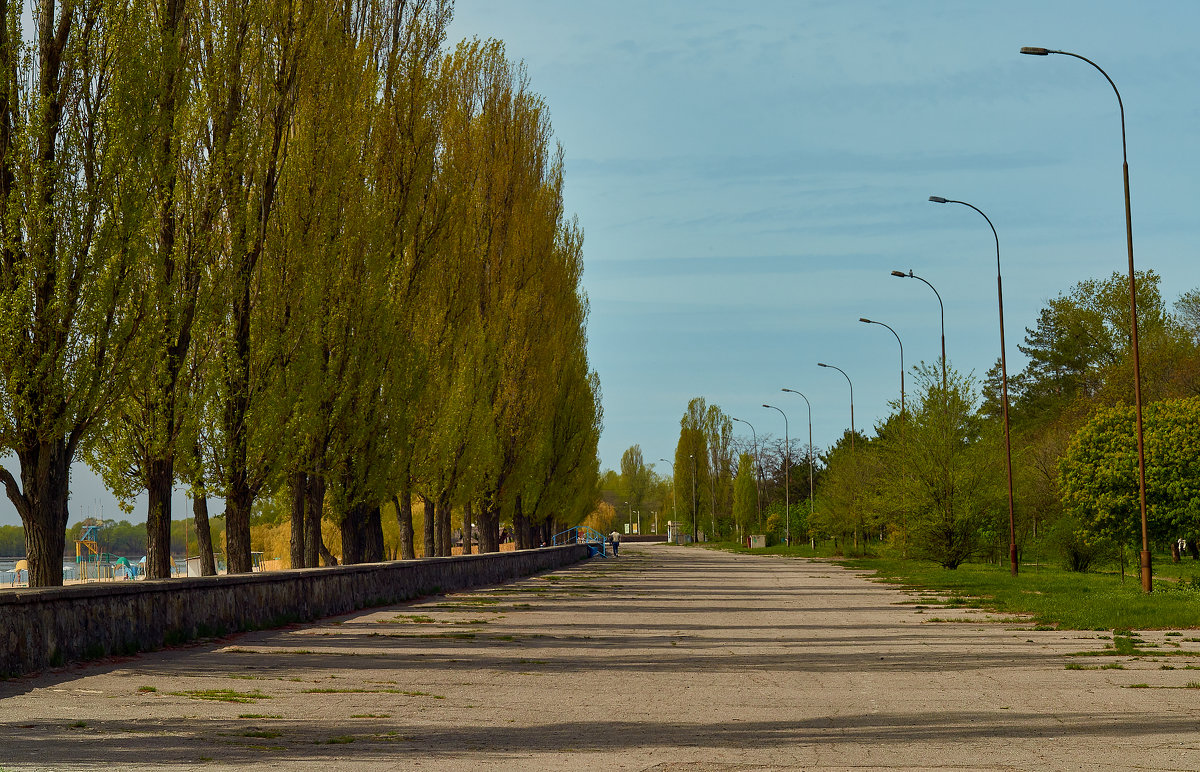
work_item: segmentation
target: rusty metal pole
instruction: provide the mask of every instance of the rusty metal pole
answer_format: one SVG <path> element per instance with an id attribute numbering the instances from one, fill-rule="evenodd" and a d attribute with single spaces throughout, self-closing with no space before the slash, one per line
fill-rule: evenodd
<path id="1" fill-rule="evenodd" d="M 1141 578 L 1143 592 L 1152 593 L 1152 575 L 1151 554 L 1149 548 L 1145 477 L 1145 463 L 1140 362 L 1138 335 L 1136 284 L 1131 215 L 1131 210 L 1125 120 L 1122 98 L 1114 82 L 1102 68 L 1090 59 L 1074 53 L 1037 47 L 1022 47 L 1019 53 L 1040 56 L 1051 54 L 1066 55 L 1088 63 L 1103 75 L 1112 88 L 1118 100 L 1121 128 L 1126 235 L 1128 262 L 1128 277 L 1131 307 L 1131 348 L 1134 366 L 1134 387 L 1139 484 L 1139 499 L 1142 537 L 1141 564 Z"/>
<path id="2" fill-rule="evenodd" d="M 814 514 L 813 489 L 813 464 L 812 451 L 813 447 L 812 440 L 812 417 L 811 404 L 806 396 L 802 393 L 794 389 L 783 388 L 782 391 L 796 394 L 800 396 L 805 400 L 808 411 L 808 454 L 809 476 L 810 528 L 813 521 Z"/>
<path id="3" fill-rule="evenodd" d="M 790 547 L 790 443 L 788 421 L 786 414 L 783 410 L 775 406 L 763 403 L 762 407 L 777 410 L 783 416 L 785 423 L 785 462 L 784 466 L 785 476 L 785 544 Z"/>
<path id="4" fill-rule="evenodd" d="M 998 236 L 993 224 L 984 212 L 968 202 L 948 199 L 937 196 L 930 196 L 929 201 L 936 203 L 957 203 L 973 209 L 983 217 L 993 232 L 996 246 L 997 278 L 1002 375 L 1002 408 L 1005 439 L 1008 504 L 1010 531 L 1010 568 L 1012 577 L 1018 576 L 1018 566 L 1017 547 L 1015 537 L 1015 523 L 1009 411 L 1009 402 L 1007 381 L 1002 284 L 1000 265 L 1000 250 Z"/>
<path id="5" fill-rule="evenodd" d="M 900 393 L 901 397 L 900 404 L 902 417 L 905 413 L 905 393 L 904 366 L 903 345 L 899 335 L 893 328 L 885 323 L 861 317 L 858 320 L 863 323 L 880 325 L 888 329 L 898 341 L 900 354 Z"/>
<path id="6" fill-rule="evenodd" d="M 940 294 L 934 286 L 927 280 L 917 275 L 911 269 L 906 273 L 896 270 L 891 271 L 891 275 L 902 278 L 914 278 L 926 284 L 935 294 L 939 302 L 941 329 L 941 355 L 942 385 L 944 391 L 947 386 L 947 374 L 945 340 L 944 305 Z"/>

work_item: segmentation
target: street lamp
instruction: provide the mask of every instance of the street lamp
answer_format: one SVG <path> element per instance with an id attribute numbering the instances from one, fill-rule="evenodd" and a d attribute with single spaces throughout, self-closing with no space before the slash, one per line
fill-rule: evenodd
<path id="1" fill-rule="evenodd" d="M 780 391 L 796 394 L 802 397 L 805 401 L 808 408 L 808 427 L 809 431 L 808 450 L 809 484 L 810 519 L 809 523 L 810 531 L 813 527 L 813 514 L 814 510 L 813 495 L 813 463 L 812 452 L 813 448 L 812 437 L 812 416 L 811 405 L 807 397 L 799 391 L 783 387 Z"/>
<path id="2" fill-rule="evenodd" d="M 1138 457 L 1139 495 L 1142 533 L 1141 574 L 1143 592 L 1152 592 L 1152 572 L 1148 538 L 1147 510 L 1146 501 L 1140 359 L 1138 340 L 1138 327 L 1130 196 L 1125 124 L 1123 102 L 1115 84 L 1105 71 L 1094 62 L 1080 55 L 1069 52 L 1035 47 L 1022 47 L 1020 53 L 1041 56 L 1052 54 L 1061 54 L 1079 59 L 1091 65 L 1102 74 L 1112 87 L 1117 97 L 1121 123 L 1125 217 L 1127 241 L 1129 288 L 1131 303 L 1131 346 L 1134 362 L 1134 387 Z"/>
<path id="3" fill-rule="evenodd" d="M 756 479 L 757 509 L 759 523 L 762 519 L 761 504 L 760 467 L 755 428 L 751 423 L 743 419 L 731 417 L 731 420 L 743 423 L 750 427 L 752 435 L 755 459 Z"/>
<path id="4" fill-rule="evenodd" d="M 790 464 L 790 444 L 788 430 L 788 420 L 786 414 L 780 408 L 763 403 L 762 407 L 777 410 L 783 416 L 785 423 L 785 463 L 784 467 L 785 475 L 785 542 L 790 548 L 790 497 L 789 493 L 790 483 L 790 476 L 789 472 Z"/>
<path id="5" fill-rule="evenodd" d="M 851 430 L 851 441 L 852 451 L 854 450 L 855 442 L 854 414 L 853 387 L 852 381 L 845 371 L 838 367 L 824 363 L 818 363 L 818 367 L 834 369 L 841 373 L 846 379 L 850 388 L 850 408 Z"/>
<path id="6" fill-rule="evenodd" d="M 664 458 L 658 460 L 667 463 L 672 467 L 672 499 L 673 519 L 677 521 L 677 505 L 676 507 L 677 498 L 676 494 L 677 484 L 675 473 L 674 463 Z M 657 532 L 657 519 L 656 521 L 656 534 Z"/>
<path id="7" fill-rule="evenodd" d="M 1006 466 L 1010 528 L 1010 569 L 1013 576 L 1018 574 L 1017 548 L 1015 538 L 1015 520 L 1014 513 L 1009 413 L 1004 328 L 1004 319 L 1000 262 L 1000 251 L 998 235 L 991 221 L 984 212 L 973 205 L 964 201 L 952 200 L 937 196 L 930 196 L 929 201 L 936 203 L 954 203 L 966 206 L 974 210 L 984 218 L 993 232 L 996 246 L 998 303 L 999 307 L 999 325 L 1001 350 L 1003 413 L 1006 453 Z"/>
<path id="8" fill-rule="evenodd" d="M 938 300 L 941 313 L 941 358 L 943 381 L 943 390 L 945 390 L 947 385 L 946 366 L 945 337 L 944 314 L 944 306 L 940 294 L 932 284 L 923 278 L 917 275 L 910 269 L 907 273 L 896 270 L 890 271 L 893 276 L 904 278 L 914 278 L 924 283 L 933 290 Z"/>
<path id="9" fill-rule="evenodd" d="M 896 338 L 900 347 L 900 374 L 901 396 L 901 412 L 903 416 L 905 411 L 904 402 L 905 398 L 904 381 L 904 369 L 903 346 L 900 337 L 893 328 L 885 323 L 865 318 L 859 318 L 859 321 L 863 323 L 880 325 L 888 329 Z"/>

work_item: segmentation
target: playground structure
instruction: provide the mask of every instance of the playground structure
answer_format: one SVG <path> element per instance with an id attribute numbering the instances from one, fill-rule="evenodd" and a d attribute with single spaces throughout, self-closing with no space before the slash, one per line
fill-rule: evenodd
<path id="1" fill-rule="evenodd" d="M 131 562 L 126 558 L 102 551 L 99 540 L 101 526 L 96 524 L 82 526 L 79 538 L 75 539 L 76 551 L 76 571 L 78 579 L 86 582 L 115 580 L 119 578 L 132 579 L 138 576 L 140 569 L 139 565 Z"/>

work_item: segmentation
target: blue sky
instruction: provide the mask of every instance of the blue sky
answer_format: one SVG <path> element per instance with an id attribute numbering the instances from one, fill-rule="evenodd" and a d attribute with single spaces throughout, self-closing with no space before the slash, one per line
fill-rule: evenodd
<path id="1" fill-rule="evenodd" d="M 526 62 L 533 88 L 545 97 L 566 156 L 567 206 L 586 228 L 584 284 L 591 302 L 589 355 L 602 381 L 605 429 L 600 448 L 603 467 L 617 468 L 624 448 L 640 443 L 648 460 L 672 456 L 687 400 L 699 395 L 768 434 L 783 435 L 780 416 L 759 406 L 767 401 L 788 411 L 793 437 L 807 431 L 804 402 L 779 388 L 803 390 L 812 401 L 814 443 L 826 447 L 850 424 L 846 380 L 815 362 L 837 364 L 855 381 L 856 426 L 869 429 L 898 395 L 898 349 L 888 330 L 856 321 L 863 316 L 887 322 L 902 336 L 907 365 L 939 356 L 937 298 L 919 282 L 891 277 L 891 269 L 914 270 L 936 286 L 945 300 L 950 365 L 981 377 L 999 355 L 994 241 L 985 221 L 966 207 L 928 203 L 930 194 L 969 201 L 987 213 L 1000 233 L 1010 371 L 1024 366 L 1016 347 L 1044 302 L 1082 279 L 1126 271 L 1119 117 L 1114 93 L 1098 72 L 1074 58 L 1019 56 L 1023 44 L 1078 52 L 1104 66 L 1122 91 L 1127 113 L 1137 267 L 1157 270 L 1167 299 L 1200 285 L 1196 248 L 1200 194 L 1197 3 L 730 2 L 579 2 L 458 0 L 450 37 L 491 36 L 505 40 L 509 57 Z"/>
<path id="2" fill-rule="evenodd" d="M 779 388 L 801 389 L 812 400 L 814 442 L 827 447 L 850 423 L 845 379 L 815 362 L 838 364 L 855 382 L 856 426 L 869 430 L 899 394 L 896 340 L 883 328 L 857 323 L 862 316 L 887 322 L 903 337 L 907 364 L 938 358 L 938 308 L 926 286 L 890 276 L 891 269 L 913 269 L 938 287 L 946 303 L 947 345 L 951 365 L 982 377 L 999 352 L 992 235 L 983 219 L 965 207 L 930 204 L 930 194 L 969 201 L 989 214 L 1001 238 L 1010 372 L 1024 366 L 1017 345 L 1045 301 L 1082 280 L 1126 270 L 1118 111 L 1113 92 L 1100 74 L 1078 59 L 1020 56 L 1023 44 L 1073 51 L 1095 60 L 1111 74 L 1126 102 L 1136 262 L 1159 273 L 1168 300 L 1199 285 L 1200 84 L 1200 4 L 1192 2 L 777 2 L 458 0 L 449 36 L 504 39 L 509 57 L 526 62 L 533 89 L 544 95 L 566 156 L 566 206 L 586 228 L 584 285 L 590 299 L 589 352 L 603 387 L 602 466 L 617 467 L 624 448 L 640 443 L 648 460 L 672 456 L 686 402 L 697 395 L 754 424 L 760 434 L 782 435 L 780 415 L 759 406 L 767 401 L 788 411 L 793 437 L 806 433 L 804 403 Z M 78 464 L 73 478 L 72 521 L 86 514 L 120 515 L 99 482 Z M 11 506 L 0 506 L 0 523 L 18 523 Z"/>

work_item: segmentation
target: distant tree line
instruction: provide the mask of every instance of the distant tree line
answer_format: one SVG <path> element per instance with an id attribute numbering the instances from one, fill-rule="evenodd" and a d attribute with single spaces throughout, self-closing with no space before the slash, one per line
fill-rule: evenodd
<path id="1" fill-rule="evenodd" d="M 1015 529 L 1019 553 L 1044 549 L 1073 570 L 1085 570 L 1099 560 L 1123 561 L 1137 554 L 1141 544 L 1127 278 L 1117 273 L 1103 280 L 1086 280 L 1048 302 L 1019 346 L 1029 363 L 1009 379 Z M 889 541 L 909 554 L 932 559 L 951 569 L 969 559 L 1001 559 L 1008 554 L 1009 528 L 998 362 L 980 387 L 953 369 L 944 388 L 939 368 L 922 364 L 915 369 L 917 387 L 905 415 L 896 411 L 877 424 L 873 437 L 860 439 L 855 453 L 842 446 L 828 453 L 813 526 L 821 533 L 839 536 L 848 549 L 863 549 L 867 538 Z M 1149 537 L 1153 545 L 1178 559 L 1181 539 L 1193 553 L 1200 534 L 1200 299 L 1200 291 L 1185 293 L 1170 310 L 1161 298 L 1158 275 L 1148 270 L 1137 275 L 1145 424 Z"/>
<path id="2" fill-rule="evenodd" d="M 472 40 L 446 47 L 449 0 L 293 4 L 267 0 L 85 0 L 63 3 L 39 3 L 31 27 L 10 21 L 0 34 L 0 202 L 0 447 L 15 454 L 20 470 L 0 469 L 0 480 L 22 521 L 33 586 L 61 584 L 71 462 L 82 457 L 127 502 L 146 491 L 148 575 L 170 573 L 173 485 L 191 490 L 204 573 L 215 571 L 206 498 L 225 499 L 225 553 L 230 573 L 250 571 L 250 516 L 257 499 L 282 493 L 291 501 L 291 565 L 311 566 L 334 559 L 320 538 L 323 517 L 337 523 L 346 562 L 381 559 L 383 504 L 399 519 L 403 557 L 413 557 L 412 497 L 425 502 L 424 554 L 450 554 L 450 508 L 478 526 L 482 550 L 497 550 L 501 518 L 511 523 L 520 547 L 536 543 L 536 529 L 584 517 L 596 499 L 599 384 L 585 357 L 587 302 L 580 288 L 583 230 L 563 213 L 563 151 L 553 143 L 547 107 L 499 42 Z"/>
<path id="3" fill-rule="evenodd" d="M 950 569 L 972 559 L 1000 560 L 1007 555 L 1009 532 L 999 361 L 981 384 L 950 366 L 944 382 L 940 362 L 915 365 L 905 411 L 896 402 L 871 433 L 846 433 L 827 450 L 812 453 L 815 497 L 809 502 L 809 448 L 759 431 L 756 436 L 730 436 L 731 418 L 702 398 L 691 399 L 681 420 L 672 479 L 642 474 L 640 447 L 631 448 L 619 474 L 606 473 L 604 488 L 638 501 L 643 490 L 661 506 L 675 493 L 681 525 L 720 539 L 762 532 L 779 541 L 788 530 L 795 538 L 832 539 L 840 552 L 863 552 L 873 545 L 888 545 L 905 555 L 933 560 Z M 1137 554 L 1141 541 L 1132 385 L 1127 277 L 1118 275 L 1083 281 L 1048 302 L 1019 346 L 1029 363 L 1009 378 L 1015 527 L 1019 552 L 1048 552 L 1072 570 L 1086 570 L 1098 561 L 1123 561 Z M 1140 341 L 1143 381 L 1149 534 L 1152 544 L 1179 559 L 1181 550 L 1200 560 L 1200 289 L 1183 294 L 1170 309 L 1160 296 L 1158 275 L 1146 270 L 1137 275 Z"/>

